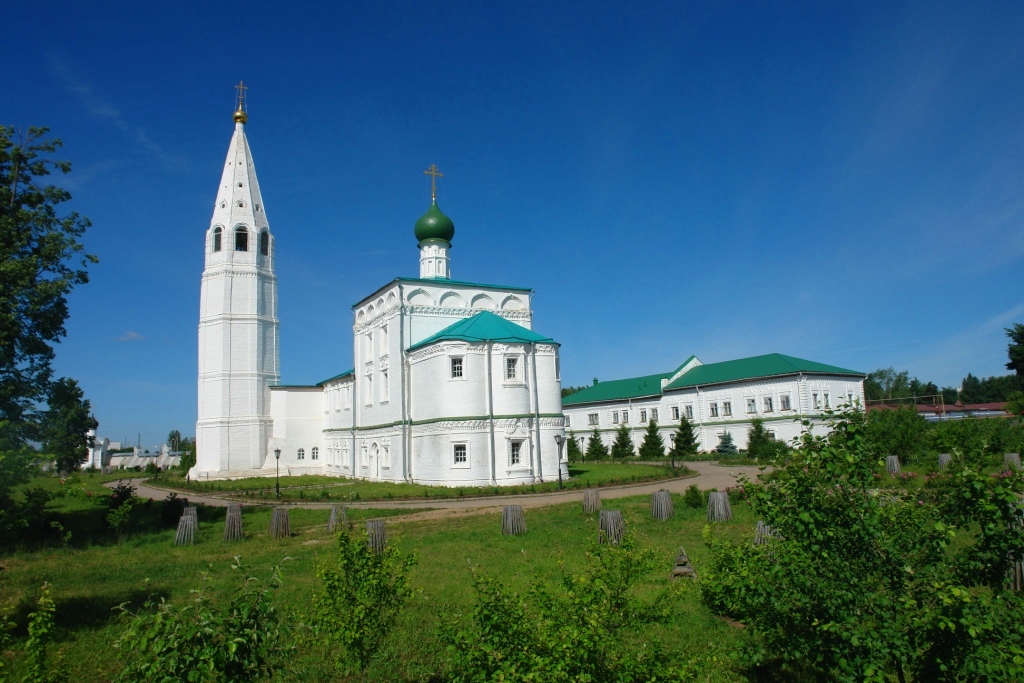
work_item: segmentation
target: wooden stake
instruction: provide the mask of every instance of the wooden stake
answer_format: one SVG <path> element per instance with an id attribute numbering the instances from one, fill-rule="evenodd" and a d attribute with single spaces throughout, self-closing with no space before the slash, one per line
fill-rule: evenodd
<path id="1" fill-rule="evenodd" d="M 230 541 L 241 540 L 243 536 L 242 517 L 240 504 L 232 503 L 227 506 L 225 526 L 223 541 Z"/>
<path id="2" fill-rule="evenodd" d="M 886 456 L 886 468 L 889 475 L 894 477 L 901 472 L 901 465 L 898 456 L 892 455 Z"/>
<path id="3" fill-rule="evenodd" d="M 938 455 L 938 470 L 941 471 L 945 470 L 951 462 L 952 458 L 951 454 L 947 453 L 942 453 Z"/>
<path id="4" fill-rule="evenodd" d="M 523 510 L 520 505 L 507 505 L 503 507 L 502 522 L 502 535 L 520 535 L 526 533 L 526 525 Z"/>
<path id="5" fill-rule="evenodd" d="M 665 522 L 672 517 L 674 513 L 673 503 L 670 492 L 666 490 L 659 490 L 652 495 L 651 504 L 651 517 Z"/>
<path id="6" fill-rule="evenodd" d="M 621 542 L 624 536 L 624 524 L 620 510 L 601 510 L 599 520 L 599 542 L 617 545 Z"/>
<path id="7" fill-rule="evenodd" d="M 720 522 L 732 520 L 731 506 L 728 496 L 727 492 L 709 492 L 708 499 L 707 522 Z"/>
<path id="8" fill-rule="evenodd" d="M 379 554 L 383 553 L 387 545 L 386 528 L 385 530 L 384 520 L 380 519 L 366 521 L 366 527 L 368 544 L 370 548 L 374 553 Z"/>
<path id="9" fill-rule="evenodd" d="M 601 508 L 600 490 L 596 489 L 587 489 L 584 491 L 583 504 L 583 512 L 589 514 L 599 512 Z"/>
<path id="10" fill-rule="evenodd" d="M 270 536 L 273 538 L 289 538 L 291 534 L 290 530 L 289 513 L 288 508 L 274 508 L 272 515 L 270 526 Z"/>
<path id="11" fill-rule="evenodd" d="M 180 517 L 174 543 L 176 545 L 193 545 L 197 529 L 197 519 L 196 512 L 194 507 L 186 507 Z"/>

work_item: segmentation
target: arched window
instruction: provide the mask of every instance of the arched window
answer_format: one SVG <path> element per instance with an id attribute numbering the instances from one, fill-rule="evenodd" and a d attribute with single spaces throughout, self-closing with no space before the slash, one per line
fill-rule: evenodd
<path id="1" fill-rule="evenodd" d="M 304 449 L 300 448 L 297 452 L 297 460 L 301 460 L 305 459 L 305 453 Z"/>
<path id="2" fill-rule="evenodd" d="M 269 255 L 269 232 L 265 230 L 261 232 L 260 241 L 260 253 L 265 256 Z"/>
<path id="3" fill-rule="evenodd" d="M 244 227 L 236 228 L 235 235 L 235 251 L 248 251 L 248 232 Z"/>
<path id="4" fill-rule="evenodd" d="M 213 240 L 213 251 L 218 252 L 222 249 L 222 230 L 219 226 L 214 229 Z"/>
<path id="5" fill-rule="evenodd" d="M 318 447 L 313 447 L 311 451 L 311 459 L 314 460 L 318 460 Z"/>

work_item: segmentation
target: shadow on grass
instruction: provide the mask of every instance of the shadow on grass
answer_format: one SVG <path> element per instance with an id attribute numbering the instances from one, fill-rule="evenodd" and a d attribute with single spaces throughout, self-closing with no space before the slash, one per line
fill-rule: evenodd
<path id="1" fill-rule="evenodd" d="M 131 612 L 138 612 L 148 600 L 156 603 L 171 596 L 169 590 L 152 586 L 144 588 L 134 588 L 124 593 L 106 593 L 54 598 L 55 608 L 54 621 L 57 628 L 68 631 L 96 630 L 119 618 L 122 612 L 117 608 L 122 605 Z M 14 626 L 12 633 L 16 638 L 26 637 L 29 615 L 37 609 L 38 594 L 24 596 L 15 606 L 11 616 Z"/>

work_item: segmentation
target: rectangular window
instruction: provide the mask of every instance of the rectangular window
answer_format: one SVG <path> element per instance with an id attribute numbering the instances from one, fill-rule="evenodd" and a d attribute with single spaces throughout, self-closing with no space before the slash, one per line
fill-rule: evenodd
<path id="1" fill-rule="evenodd" d="M 773 412 L 773 400 L 770 396 L 768 397 L 763 397 L 763 406 L 764 412 L 768 413 Z"/>
<path id="2" fill-rule="evenodd" d="M 557 354 L 554 356 L 554 360 L 555 380 L 560 382 L 560 358 Z"/>
<path id="3" fill-rule="evenodd" d="M 789 394 L 780 395 L 780 410 L 785 411 L 791 410 L 791 403 Z"/>
<path id="4" fill-rule="evenodd" d="M 389 393 L 388 370 L 382 370 L 381 373 L 382 380 L 381 383 L 381 401 L 385 402 L 389 400 Z"/>
<path id="5" fill-rule="evenodd" d="M 454 464 L 465 464 L 467 461 L 467 448 L 466 444 L 455 444 L 453 448 L 454 460 Z"/>
<path id="6" fill-rule="evenodd" d="M 344 390 L 344 410 L 350 410 L 351 406 L 351 396 L 352 386 L 346 386 Z"/>
<path id="7" fill-rule="evenodd" d="M 684 409 L 685 414 L 688 420 L 693 420 L 694 416 L 693 408 L 692 404 L 687 404 Z"/>
<path id="8" fill-rule="evenodd" d="M 622 410 L 620 416 L 622 424 L 623 423 L 628 423 L 629 421 L 629 412 L 625 410 Z"/>
<path id="9" fill-rule="evenodd" d="M 746 398 L 746 412 L 749 414 L 756 413 L 756 400 L 753 398 Z"/>
<path id="10" fill-rule="evenodd" d="M 619 422 L 619 412 L 617 411 L 612 411 L 611 414 L 611 418 L 612 424 L 618 424 Z"/>
<path id="11" fill-rule="evenodd" d="M 522 447 L 522 440 L 510 440 L 509 445 L 509 465 L 516 465 L 520 464 Z"/>
<path id="12" fill-rule="evenodd" d="M 709 411 L 710 417 L 715 418 L 719 416 L 718 409 L 719 411 L 718 403 L 714 402 L 709 404 Z"/>
<path id="13" fill-rule="evenodd" d="M 505 380 L 516 380 L 517 378 L 518 358 L 506 358 L 505 375 Z"/>
<path id="14" fill-rule="evenodd" d="M 722 404 L 722 415 L 725 417 L 732 417 L 731 401 L 724 401 Z"/>
<path id="15" fill-rule="evenodd" d="M 564 417 L 564 426 L 566 427 L 570 427 L 571 425 L 571 416 L 567 413 Z"/>
<path id="16" fill-rule="evenodd" d="M 381 329 L 379 335 L 380 355 L 384 356 L 388 355 L 388 332 L 386 327 Z"/>
<path id="17" fill-rule="evenodd" d="M 588 424 L 591 426 L 598 426 L 598 413 L 589 413 L 588 416 Z"/>
<path id="18" fill-rule="evenodd" d="M 676 421 L 680 420 L 680 414 L 678 406 L 672 406 L 671 409 L 672 419 Z"/>
<path id="19" fill-rule="evenodd" d="M 451 378 L 456 379 L 461 379 L 463 376 L 463 358 L 459 357 L 450 358 L 451 374 Z"/>
<path id="20" fill-rule="evenodd" d="M 658 408 L 652 408 L 651 411 L 651 421 L 656 422 L 658 421 Z"/>
<path id="21" fill-rule="evenodd" d="M 391 464 L 390 453 L 390 445 L 384 445 L 382 449 L 382 467 L 386 468 L 390 468 Z"/>
<path id="22" fill-rule="evenodd" d="M 311 450 L 311 459 L 314 460 L 318 460 L 319 458 L 319 451 L 318 447 L 313 447 Z"/>
<path id="23" fill-rule="evenodd" d="M 646 423 L 647 421 L 647 410 L 643 409 L 640 412 L 640 420 L 641 424 Z"/>
<path id="24" fill-rule="evenodd" d="M 812 409 L 818 410 L 821 408 L 819 394 L 815 391 L 812 395 Z"/>
<path id="25" fill-rule="evenodd" d="M 848 405 L 853 405 L 854 401 L 854 394 L 851 392 L 847 394 L 848 402 L 847 400 Z"/>
<path id="26" fill-rule="evenodd" d="M 368 407 L 373 404 L 373 376 L 369 373 L 366 377 L 366 382 L 365 403 Z"/>
<path id="27" fill-rule="evenodd" d="M 831 409 L 830 395 L 829 392 L 824 392 L 823 396 L 824 402 L 824 408 L 827 410 Z"/>

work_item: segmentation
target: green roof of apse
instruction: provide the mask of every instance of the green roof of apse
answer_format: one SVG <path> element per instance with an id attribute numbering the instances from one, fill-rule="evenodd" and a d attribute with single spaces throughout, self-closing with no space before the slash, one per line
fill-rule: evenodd
<path id="1" fill-rule="evenodd" d="M 354 368 L 319 382 L 316 386 L 321 386 L 325 384 L 334 380 L 340 379 L 344 377 L 354 375 Z"/>
<path id="2" fill-rule="evenodd" d="M 753 379 L 802 373 L 812 374 L 846 375 L 864 377 L 864 373 L 775 353 L 748 358 L 696 366 L 668 385 L 667 390 Z"/>
<path id="3" fill-rule="evenodd" d="M 457 340 L 469 342 L 493 341 L 511 343 L 557 343 L 550 339 L 487 311 L 483 311 L 471 317 L 458 321 L 435 334 L 411 346 L 410 351 L 442 340 Z"/>
<path id="4" fill-rule="evenodd" d="M 674 371 L 627 379 L 599 382 L 580 391 L 571 394 L 562 399 L 563 406 L 569 405 L 655 396 L 661 394 L 661 380 L 670 378 L 675 372 Z"/>

